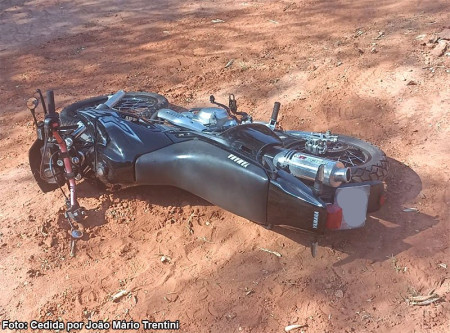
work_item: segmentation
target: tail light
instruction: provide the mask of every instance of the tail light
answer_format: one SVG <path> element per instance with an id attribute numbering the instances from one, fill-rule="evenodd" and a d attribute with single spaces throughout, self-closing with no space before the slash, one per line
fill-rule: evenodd
<path id="1" fill-rule="evenodd" d="M 342 222 L 343 218 L 343 214 L 342 209 L 339 205 L 335 204 L 331 204 L 327 206 L 327 213 L 326 228 L 329 229 L 340 229 Z"/>

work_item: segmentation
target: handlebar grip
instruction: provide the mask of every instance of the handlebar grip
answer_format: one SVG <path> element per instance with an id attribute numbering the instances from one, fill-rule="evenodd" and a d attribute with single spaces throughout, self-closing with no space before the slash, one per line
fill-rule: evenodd
<path id="1" fill-rule="evenodd" d="M 47 103 L 48 111 L 49 115 L 54 115 L 56 112 L 55 105 L 54 94 L 53 90 L 48 90 L 46 94 L 47 94 Z"/>
<path id="2" fill-rule="evenodd" d="M 272 122 L 276 123 L 278 115 L 280 108 L 280 104 L 281 106 L 280 102 L 275 102 L 274 105 L 272 114 L 271 119 Z"/>

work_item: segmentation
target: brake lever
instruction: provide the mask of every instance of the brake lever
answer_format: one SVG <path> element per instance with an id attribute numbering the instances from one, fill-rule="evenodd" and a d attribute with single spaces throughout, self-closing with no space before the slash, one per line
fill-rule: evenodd
<path id="1" fill-rule="evenodd" d="M 210 103 L 214 104 L 218 106 L 219 106 L 224 109 L 230 114 L 231 112 L 230 108 L 223 104 L 215 101 L 215 99 L 214 95 L 210 95 Z"/>

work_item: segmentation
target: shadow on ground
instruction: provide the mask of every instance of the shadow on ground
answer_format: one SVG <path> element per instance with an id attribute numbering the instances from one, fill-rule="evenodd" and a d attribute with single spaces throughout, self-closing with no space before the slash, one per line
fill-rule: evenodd
<path id="1" fill-rule="evenodd" d="M 319 246 L 346 253 L 349 256 L 334 265 L 343 265 L 357 259 L 366 259 L 374 261 L 383 261 L 407 250 L 412 246 L 404 240 L 438 224 L 437 218 L 418 212 L 403 212 L 405 203 L 416 198 L 422 189 L 422 183 L 419 175 L 406 165 L 393 159 L 389 159 L 390 165 L 390 173 L 386 181 L 387 189 L 387 201 L 380 211 L 367 217 L 365 228 L 335 232 L 329 232 L 319 239 Z M 296 233 L 282 227 L 275 227 L 273 231 L 283 235 L 307 247 L 311 245 L 312 237 L 301 233 Z"/>
<path id="2" fill-rule="evenodd" d="M 374 262 L 383 261 L 409 249 L 411 245 L 405 242 L 406 239 L 434 226 L 438 221 L 433 217 L 420 212 L 403 212 L 405 203 L 416 198 L 422 189 L 422 183 L 420 177 L 410 168 L 404 164 L 390 158 L 390 174 L 386 181 L 387 189 L 387 201 L 380 211 L 368 216 L 365 226 L 360 229 L 330 232 L 319 238 L 319 250 L 318 255 L 327 248 L 333 251 L 341 251 L 349 256 L 334 265 L 343 265 L 357 259 L 367 259 Z M 134 200 L 138 198 L 151 204 L 163 207 L 206 206 L 213 206 L 206 201 L 183 190 L 167 186 L 141 186 L 121 190 L 114 193 L 116 200 Z M 274 226 L 272 232 L 282 235 L 305 247 L 310 247 L 313 236 L 280 226 Z M 107 200 L 100 209 L 90 212 L 85 227 L 98 227 L 107 223 L 105 213 L 111 203 Z M 85 182 L 79 185 L 79 193 L 85 198 L 97 198 L 105 192 L 95 185 Z"/>

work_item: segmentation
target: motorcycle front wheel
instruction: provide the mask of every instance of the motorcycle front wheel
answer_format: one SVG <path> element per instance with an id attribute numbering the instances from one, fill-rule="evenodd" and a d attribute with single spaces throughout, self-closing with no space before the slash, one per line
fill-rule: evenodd
<path id="1" fill-rule="evenodd" d="M 156 93 L 146 92 L 127 92 L 114 109 L 120 112 L 130 113 L 140 117 L 149 119 L 156 111 L 162 108 L 167 108 L 169 104 L 167 99 L 163 96 Z M 72 104 L 63 109 L 60 115 L 61 123 L 65 126 L 77 124 L 80 119 L 77 115 L 78 111 L 94 107 L 107 101 L 108 95 L 89 98 Z"/>

